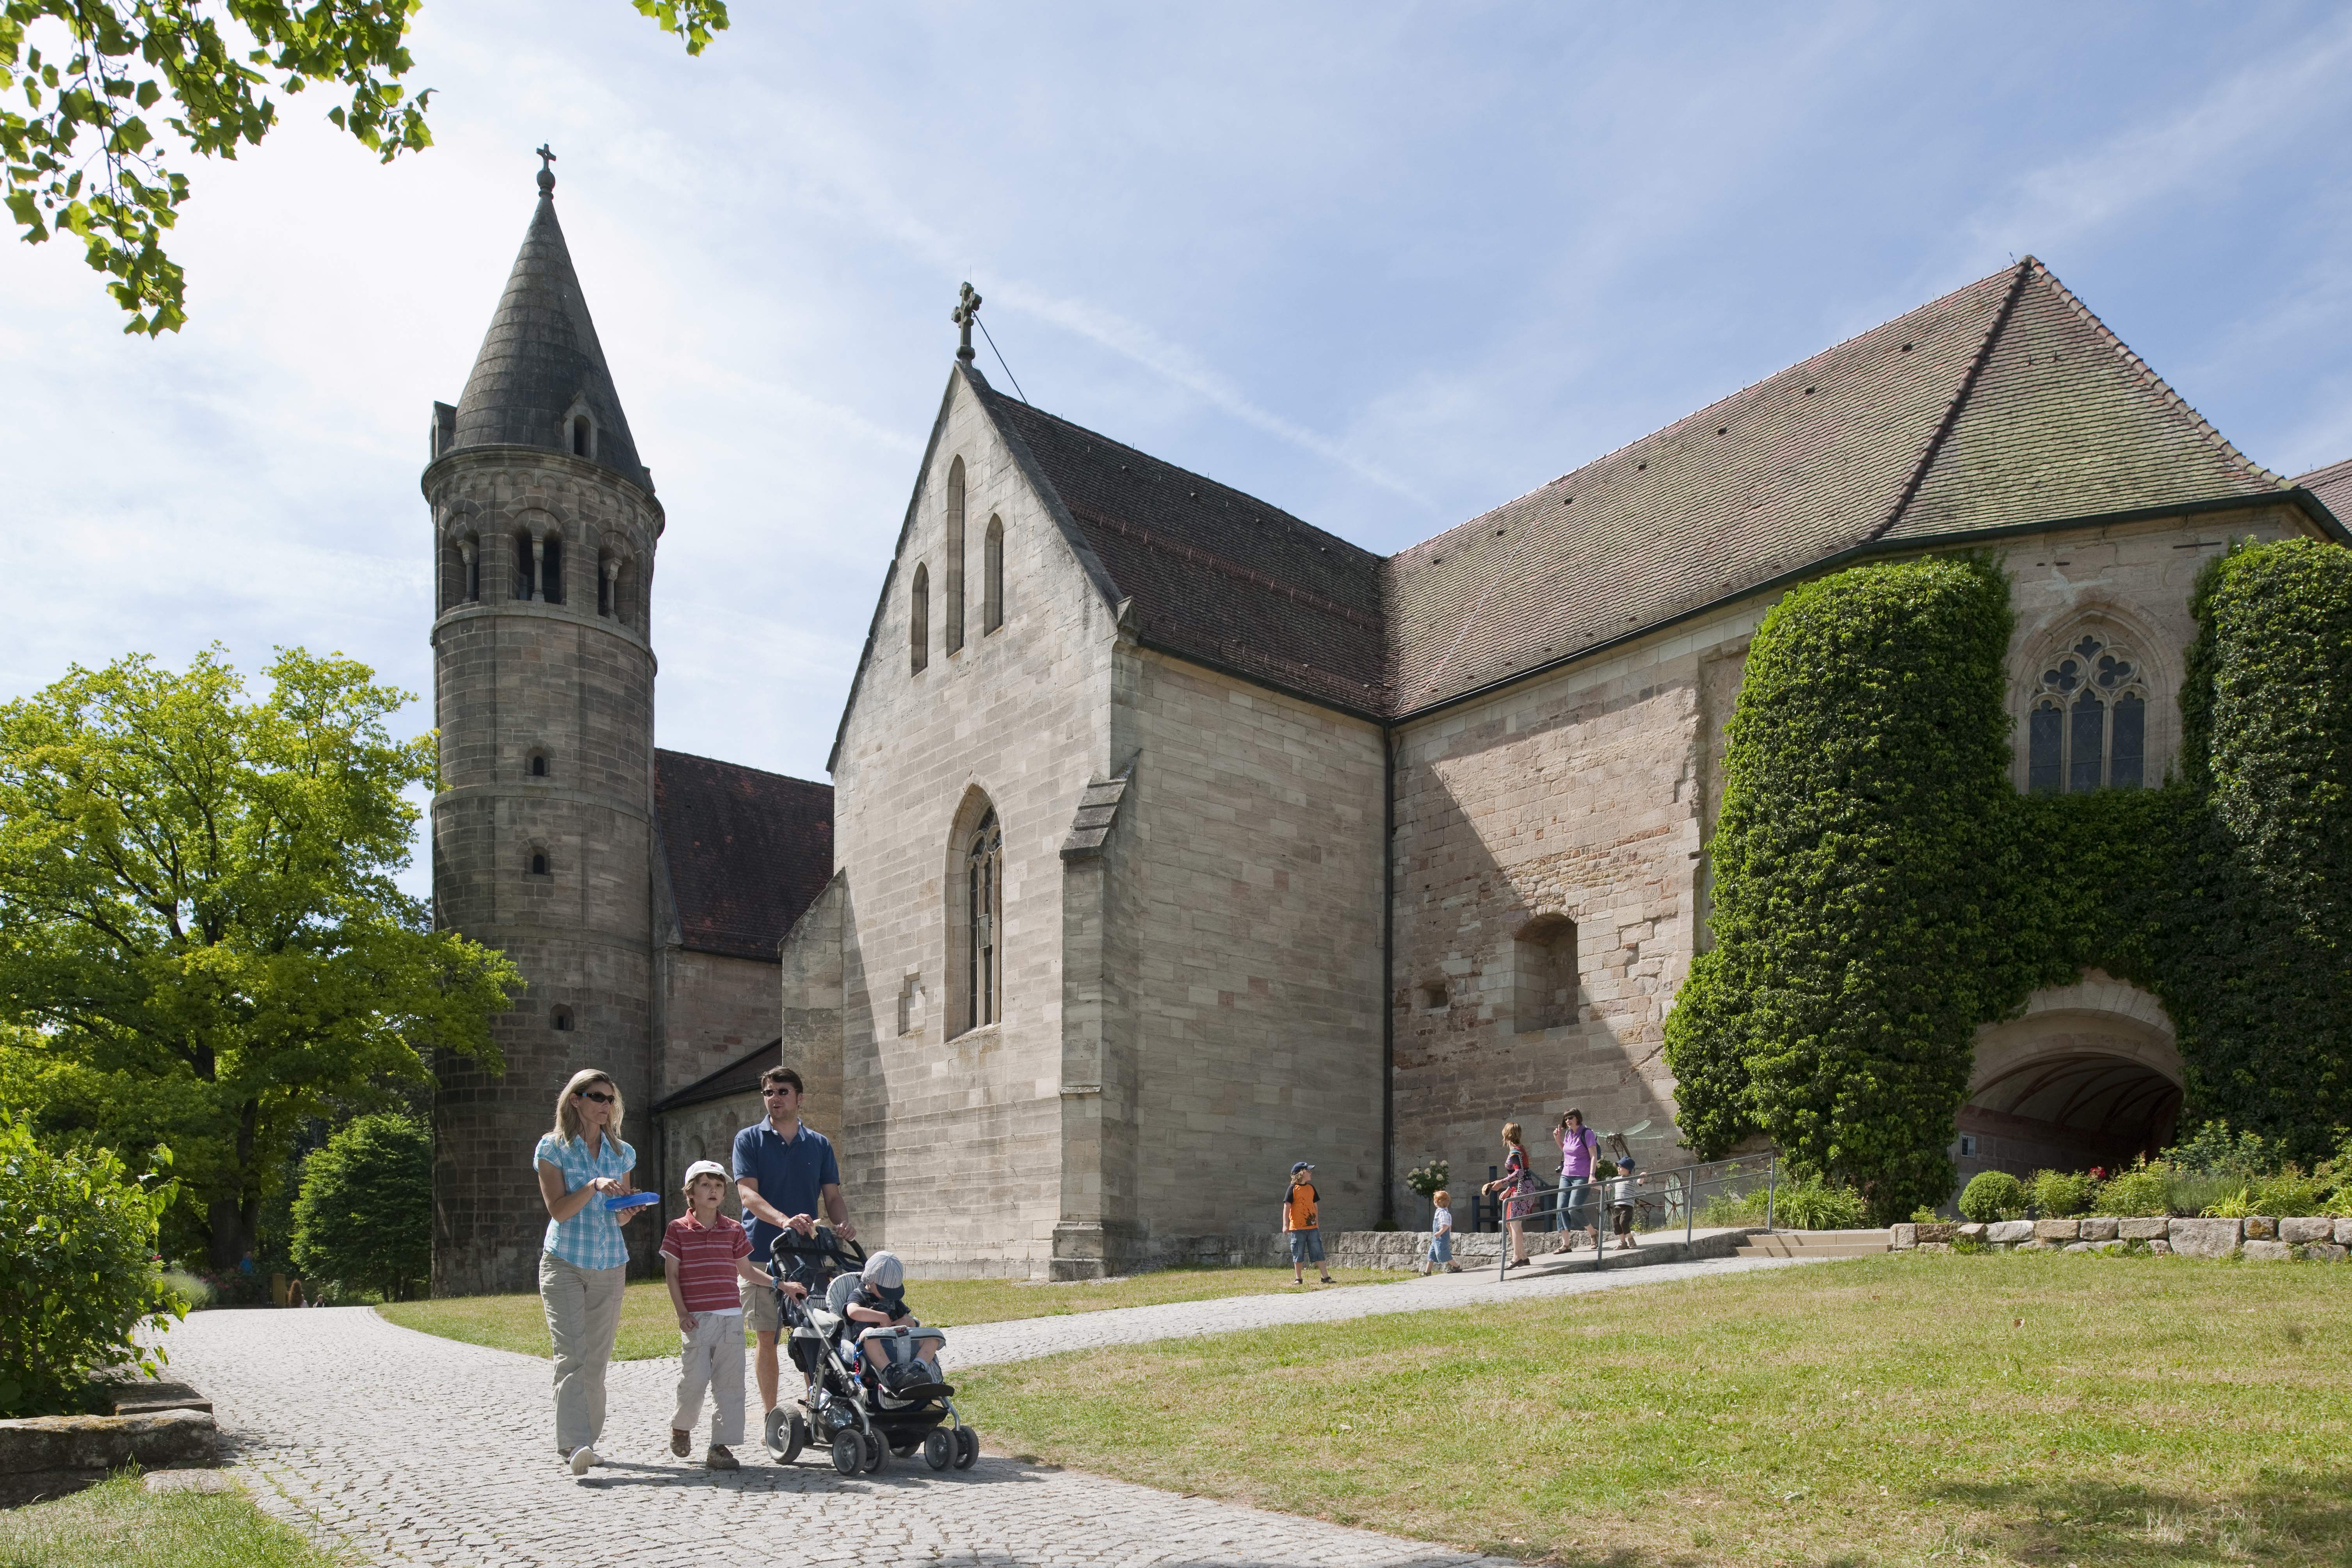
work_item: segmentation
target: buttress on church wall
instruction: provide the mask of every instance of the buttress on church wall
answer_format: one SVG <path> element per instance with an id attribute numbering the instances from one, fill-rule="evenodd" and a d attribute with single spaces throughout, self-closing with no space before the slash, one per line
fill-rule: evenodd
<path id="1" fill-rule="evenodd" d="M 868 1246 L 877 1236 L 929 1275 L 1044 1273 L 1060 1207 L 1062 843 L 1087 780 L 1109 773 L 1108 689 L 1115 628 L 1110 615 L 960 376 L 885 593 L 873 648 L 848 708 L 835 764 L 835 865 L 841 873 L 842 1158 L 845 1196 Z M 962 876 L 962 837 L 983 796 L 1003 826 L 1001 1020 L 961 1032 L 950 980 L 949 878 Z M 1003 521 L 1005 611 L 1002 628 L 985 633 L 978 602 L 968 603 L 962 649 L 947 653 L 940 605 L 930 606 L 928 667 L 910 674 L 908 589 L 921 563 L 935 600 L 944 592 L 945 479 L 955 458 L 965 462 L 968 550 L 977 558 L 991 515 Z M 970 594 L 982 574 L 962 574 Z"/>

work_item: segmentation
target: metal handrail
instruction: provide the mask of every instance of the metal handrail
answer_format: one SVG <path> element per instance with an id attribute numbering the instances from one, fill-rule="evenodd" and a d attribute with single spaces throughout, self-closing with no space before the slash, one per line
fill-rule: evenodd
<path id="1" fill-rule="evenodd" d="M 1759 1175 L 1766 1188 L 1765 1229 L 1773 1229 L 1777 1194 L 1778 1155 L 1774 1152 L 1695 1163 L 1654 1172 L 1637 1169 L 1632 1180 L 1637 1216 L 1645 1208 L 1663 1203 L 1668 1226 L 1677 1210 L 1685 1223 L 1686 1243 L 1693 1238 L 1697 1203 L 1703 1189 L 1739 1186 L 1749 1192 Z M 1501 1234 L 1497 1268 L 1498 1281 L 1506 1278 L 1510 1265 L 1509 1216 L 1513 1205 L 1532 1198 L 1536 1205 L 1517 1220 L 1524 1231 L 1560 1231 L 1567 1204 L 1559 1197 L 1568 1182 L 1550 1183 L 1530 1172 L 1518 1191 L 1500 1199 Z M 1612 1205 L 1618 1178 L 1578 1178 L 1604 1208 Z M 1605 1239 L 1597 1222 L 1592 1227 L 1595 1241 L 1591 1268 L 1596 1271 L 1607 1266 Z"/>

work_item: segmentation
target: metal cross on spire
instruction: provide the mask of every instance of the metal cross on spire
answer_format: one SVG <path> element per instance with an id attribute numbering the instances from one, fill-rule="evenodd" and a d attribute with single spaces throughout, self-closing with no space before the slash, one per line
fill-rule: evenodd
<path id="1" fill-rule="evenodd" d="M 551 171 L 551 163 L 557 157 L 546 143 L 542 143 L 541 147 L 536 150 L 536 154 L 542 159 L 542 167 L 537 175 L 538 187 L 543 195 L 551 195 L 555 184 L 555 177 Z"/>
<path id="2" fill-rule="evenodd" d="M 959 304 L 951 313 L 951 320 L 961 328 L 961 341 L 957 358 L 970 363 L 976 358 L 972 343 L 972 329 L 978 318 L 978 312 L 982 302 L 982 296 L 966 281 L 961 285 Z"/>

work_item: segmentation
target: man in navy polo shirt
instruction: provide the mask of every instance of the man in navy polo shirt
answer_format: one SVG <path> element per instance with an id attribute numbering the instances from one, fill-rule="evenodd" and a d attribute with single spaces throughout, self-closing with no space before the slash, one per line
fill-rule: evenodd
<path id="1" fill-rule="evenodd" d="M 793 1069 L 777 1066 L 762 1073 L 761 1090 L 767 1119 L 737 1133 L 733 1146 L 733 1168 L 742 1212 L 750 1222 L 752 1262 L 765 1265 L 774 1240 L 786 1227 L 812 1236 L 820 1205 L 843 1239 L 854 1239 L 856 1232 L 848 1221 L 835 1157 L 829 1141 L 800 1121 L 803 1082 Z M 763 1437 L 772 1449 L 782 1450 L 783 1416 L 778 1406 L 780 1313 L 772 1289 L 745 1281 L 740 1291 L 746 1321 L 756 1336 L 755 1373 L 765 1409 Z"/>

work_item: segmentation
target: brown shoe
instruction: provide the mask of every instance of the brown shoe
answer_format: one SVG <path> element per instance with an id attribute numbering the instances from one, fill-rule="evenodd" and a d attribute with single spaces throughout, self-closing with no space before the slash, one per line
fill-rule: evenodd
<path id="1" fill-rule="evenodd" d="M 672 1428 L 670 1436 L 670 1451 L 674 1456 L 684 1458 L 689 1456 L 691 1447 L 690 1434 L 686 1430 Z"/>
<path id="2" fill-rule="evenodd" d="M 733 1471 L 740 1469 L 740 1465 L 726 1446 L 713 1445 L 707 1451 L 704 1461 L 706 1468 L 715 1471 Z"/>

